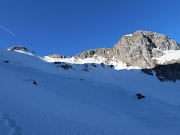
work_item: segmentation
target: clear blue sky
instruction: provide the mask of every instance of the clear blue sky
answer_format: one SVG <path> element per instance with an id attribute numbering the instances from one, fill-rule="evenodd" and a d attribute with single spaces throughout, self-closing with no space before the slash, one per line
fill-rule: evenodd
<path id="1" fill-rule="evenodd" d="M 38 55 L 42 56 L 56 53 L 64 55 L 74 55 L 89 49 L 93 49 L 105 47 L 112 48 L 123 35 L 132 33 L 138 30 L 148 30 L 164 34 L 180 43 L 180 0 L 0 0 L 0 47 L 6 49 L 15 45 L 21 45 L 26 47 L 31 50 L 35 51 Z"/>

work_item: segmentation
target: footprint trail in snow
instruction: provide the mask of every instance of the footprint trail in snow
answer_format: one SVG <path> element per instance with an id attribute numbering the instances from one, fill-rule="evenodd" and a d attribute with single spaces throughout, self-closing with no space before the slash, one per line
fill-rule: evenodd
<path id="1" fill-rule="evenodd" d="M 7 127 L 11 130 L 9 131 L 10 135 L 23 135 L 22 132 L 23 128 L 20 126 L 18 126 L 15 119 L 11 118 L 9 114 L 3 113 L 2 112 L 1 117 L 5 123 L 6 127 Z"/>

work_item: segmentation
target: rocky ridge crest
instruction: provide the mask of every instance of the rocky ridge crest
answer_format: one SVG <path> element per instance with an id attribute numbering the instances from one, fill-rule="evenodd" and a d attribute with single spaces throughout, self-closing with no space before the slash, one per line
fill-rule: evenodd
<path id="1" fill-rule="evenodd" d="M 37 54 L 33 51 L 31 51 L 26 48 L 27 47 L 21 46 L 14 46 L 9 48 L 8 49 L 8 50 L 13 51 L 21 51 L 25 53 Z"/>
<path id="2" fill-rule="evenodd" d="M 53 54 L 49 55 L 49 57 L 54 58 L 70 58 L 70 56 L 68 56 L 68 57 L 63 55 L 57 54 Z"/>
<path id="3" fill-rule="evenodd" d="M 87 50 L 74 56 L 75 62 L 77 58 L 78 59 L 81 59 L 92 58 L 103 61 L 101 62 L 107 65 L 111 65 L 115 62 L 116 63 L 122 62 L 123 63 L 127 66 L 133 66 L 142 68 L 146 68 L 148 67 L 153 68 L 160 64 L 153 58 L 158 58 L 164 55 L 164 51 L 171 50 L 180 50 L 180 46 L 177 42 L 170 38 L 165 35 L 149 31 L 139 31 L 141 30 L 137 31 L 132 34 L 122 36 L 122 38 L 115 44 L 113 48 L 100 48 L 92 50 Z M 26 48 L 22 46 L 14 46 L 10 48 L 7 50 L 14 51 L 21 51 L 25 53 L 30 53 L 35 54 L 35 52 L 31 51 L 30 51 Z M 48 56 L 56 59 L 73 58 L 71 56 L 67 56 L 56 54 L 52 54 Z M 179 61 L 172 62 L 170 61 L 165 63 L 164 64 L 164 65 L 171 64 L 179 62 Z"/>

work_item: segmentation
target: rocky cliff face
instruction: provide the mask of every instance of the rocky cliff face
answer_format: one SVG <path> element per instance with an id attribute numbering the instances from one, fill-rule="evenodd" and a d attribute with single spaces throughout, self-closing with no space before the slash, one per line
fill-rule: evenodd
<path id="1" fill-rule="evenodd" d="M 157 65 L 153 62 L 152 58 L 154 57 L 155 58 L 159 57 L 163 55 L 163 51 L 168 50 L 176 50 L 180 49 L 180 47 L 178 43 L 164 35 L 153 32 L 145 31 L 137 31 L 131 35 L 126 35 L 121 38 L 118 43 L 114 46 L 113 50 L 116 58 L 121 61 L 126 63 L 128 65 L 140 67 L 144 68 L 147 67 L 154 67 Z"/>
<path id="2" fill-rule="evenodd" d="M 171 82 L 175 82 L 179 80 L 180 80 L 180 63 L 174 63 L 176 64 L 160 65 L 159 65 L 151 69 L 142 69 L 141 71 L 146 74 L 154 76 L 153 75 L 155 74 L 158 79 L 162 82 L 166 82 L 170 81 Z"/>
<path id="3" fill-rule="evenodd" d="M 80 58 L 82 59 L 94 57 L 95 58 L 99 56 L 104 57 L 105 61 L 105 65 L 111 63 L 109 62 L 114 60 L 116 61 L 120 61 L 124 63 L 128 66 L 134 66 L 143 68 L 150 67 L 152 68 L 156 66 L 156 64 L 153 58 L 157 58 L 163 55 L 165 50 L 178 50 L 180 49 L 180 45 L 175 41 L 171 39 L 165 35 L 156 33 L 155 32 L 145 31 L 136 31 L 135 33 L 123 36 L 119 41 L 117 44 L 115 44 L 114 48 L 105 48 L 93 50 L 89 50 L 79 54 L 74 57 L 76 58 Z"/>

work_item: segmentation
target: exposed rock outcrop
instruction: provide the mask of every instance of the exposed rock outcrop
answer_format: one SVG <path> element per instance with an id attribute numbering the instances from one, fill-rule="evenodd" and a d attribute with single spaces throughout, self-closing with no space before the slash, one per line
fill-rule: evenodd
<path id="1" fill-rule="evenodd" d="M 49 56 L 49 57 L 54 58 L 66 58 L 66 56 L 58 54 L 52 54 L 50 55 Z"/>
<path id="2" fill-rule="evenodd" d="M 92 50 L 88 50 L 81 53 L 75 56 L 75 58 L 80 58 L 84 59 L 87 58 L 91 58 L 95 56 L 97 57 L 100 56 L 107 58 L 108 57 L 113 57 L 113 53 L 112 48 L 97 48 L 99 49 Z"/>
<path id="3" fill-rule="evenodd" d="M 161 82 L 166 82 L 168 81 L 173 82 L 177 82 L 175 81 L 180 80 L 180 63 L 174 63 L 176 64 L 161 65 L 159 65 L 151 69 L 142 69 L 142 72 L 149 75 L 153 75 L 153 72 Z"/>
<path id="4" fill-rule="evenodd" d="M 154 67 L 156 66 L 154 62 L 152 60 L 153 57 L 157 58 L 163 55 L 163 52 L 161 51 L 168 50 L 176 50 L 180 49 L 180 47 L 178 43 L 166 36 L 162 34 L 154 33 L 156 32 L 142 31 L 137 31 L 131 35 L 126 35 L 121 38 L 118 43 L 114 46 L 113 50 L 115 55 L 113 56 L 119 60 L 126 63 L 127 65 L 131 66 L 135 66 L 143 68 L 150 67 Z"/>
<path id="5" fill-rule="evenodd" d="M 49 57 L 57 59 L 59 58 L 63 59 L 61 58 L 71 58 L 73 56 L 66 56 L 58 54 L 52 54 L 50 55 L 49 56 Z"/>
<path id="6" fill-rule="evenodd" d="M 146 97 L 139 93 L 135 95 L 138 97 L 136 98 L 141 99 L 146 98 Z"/>
<path id="7" fill-rule="evenodd" d="M 80 59 L 92 58 L 92 57 L 96 59 L 99 57 L 105 58 L 104 59 L 104 63 L 108 65 L 109 65 L 109 62 L 114 58 L 113 49 L 111 48 L 97 48 L 99 49 L 92 50 L 88 50 L 81 53 L 75 56 L 75 59 L 82 58 Z"/>
<path id="8" fill-rule="evenodd" d="M 13 51 L 21 51 L 25 53 L 37 54 L 33 51 L 31 51 L 26 48 L 22 46 L 14 46 L 9 48 L 8 49 L 8 50 Z"/>

